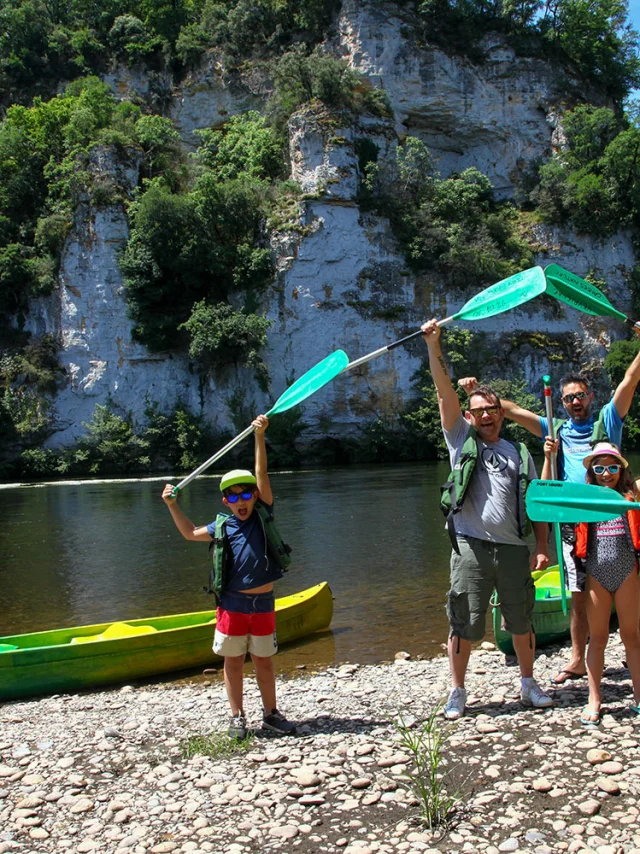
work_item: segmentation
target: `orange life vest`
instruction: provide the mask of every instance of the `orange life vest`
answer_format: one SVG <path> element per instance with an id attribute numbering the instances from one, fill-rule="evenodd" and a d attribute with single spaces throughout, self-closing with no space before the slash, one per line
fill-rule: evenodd
<path id="1" fill-rule="evenodd" d="M 631 537 L 631 544 L 636 552 L 636 554 L 640 554 L 640 511 L 631 509 L 626 514 L 629 530 Z M 581 522 L 576 524 L 575 529 L 576 534 L 575 551 L 575 557 L 581 559 L 586 558 L 589 525 L 594 523 Z M 625 494 L 625 498 L 630 501 L 635 501 L 634 497 L 629 494 Z"/>

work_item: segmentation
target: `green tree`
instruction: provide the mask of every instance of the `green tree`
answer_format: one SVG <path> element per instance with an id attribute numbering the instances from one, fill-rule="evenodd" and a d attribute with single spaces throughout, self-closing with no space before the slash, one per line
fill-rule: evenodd
<path id="1" fill-rule="evenodd" d="M 188 320 L 179 327 L 186 330 L 190 335 L 189 355 L 204 375 L 213 374 L 222 368 L 235 365 L 255 368 L 260 381 L 264 383 L 267 378 L 266 366 L 262 360 L 259 351 L 266 343 L 267 331 L 271 323 L 266 317 L 235 311 L 227 302 L 214 305 L 207 304 L 204 300 L 195 304 Z"/>
<path id="2" fill-rule="evenodd" d="M 626 0 L 558 0 L 549 5 L 540 25 L 545 37 L 550 43 L 559 46 L 585 77 L 599 83 L 611 97 L 621 100 L 629 90 L 640 85 L 640 61 L 638 57 L 638 37 L 627 21 L 628 6 Z"/>
<path id="3" fill-rule="evenodd" d="M 234 179 L 245 174 L 257 179 L 275 179 L 284 176 L 284 155 L 282 143 L 264 117 L 256 111 L 251 111 L 231 118 L 223 130 L 205 130 L 198 132 L 202 141 L 198 151 L 199 160 L 216 173 L 217 179 L 222 180 Z"/>

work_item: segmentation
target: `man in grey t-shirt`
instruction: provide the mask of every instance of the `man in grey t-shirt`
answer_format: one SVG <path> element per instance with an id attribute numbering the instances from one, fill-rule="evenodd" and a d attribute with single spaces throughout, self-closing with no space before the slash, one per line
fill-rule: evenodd
<path id="1" fill-rule="evenodd" d="M 473 429 L 476 443 L 472 443 L 475 461 L 462 506 L 453 516 L 456 546 L 451 555 L 451 581 L 447 609 L 450 627 L 448 650 L 452 679 L 452 689 L 444 711 L 446 718 L 455 719 L 463 715 L 466 702 L 465 678 L 472 642 L 482 640 L 491 593 L 496 587 L 506 628 L 511 632 L 521 674 L 521 701 L 526 705 L 542 708 L 552 705 L 552 700 L 533 679 L 535 640 L 531 622 L 535 597 L 531 571 L 549 566 L 546 523 L 533 523 L 536 545 L 531 558 L 524 537 L 524 510 L 520 492 L 520 478 L 523 467 L 520 449 L 499 436 L 505 415 L 497 395 L 488 387 L 481 387 L 470 396 L 468 410 L 463 415 L 458 397 L 453 387 L 440 346 L 440 330 L 435 319 L 422 325 L 429 353 L 429 363 L 437 392 L 442 426 L 453 469 L 458 462 L 465 444 Z M 531 478 L 536 476 L 533 462 L 527 452 L 527 469 Z"/>

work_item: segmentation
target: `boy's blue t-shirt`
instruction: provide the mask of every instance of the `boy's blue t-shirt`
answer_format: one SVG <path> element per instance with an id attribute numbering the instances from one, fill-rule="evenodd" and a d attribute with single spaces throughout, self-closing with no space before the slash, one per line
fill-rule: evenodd
<path id="1" fill-rule="evenodd" d="M 278 564 L 268 552 L 266 538 L 261 521 L 255 509 L 247 519 L 242 521 L 232 514 L 224 525 L 231 549 L 232 561 L 228 583 L 225 587 L 225 592 L 240 591 L 257 587 L 281 578 L 283 573 Z M 206 526 L 209 536 L 215 537 L 215 520 Z M 272 510 L 272 506 L 264 504 L 267 509 Z"/>
<path id="2" fill-rule="evenodd" d="M 585 481 L 586 470 L 583 465 L 583 460 L 592 450 L 590 439 L 599 413 L 595 412 L 587 422 L 577 424 L 570 418 L 560 427 L 559 434 L 562 445 L 562 452 L 559 456 L 561 468 L 559 475 L 561 480 L 581 483 Z M 623 422 L 618 413 L 612 400 L 602 407 L 604 426 L 610 441 L 618 446 L 621 445 Z M 548 434 L 547 417 L 540 417 L 540 422 L 543 438 Z"/>

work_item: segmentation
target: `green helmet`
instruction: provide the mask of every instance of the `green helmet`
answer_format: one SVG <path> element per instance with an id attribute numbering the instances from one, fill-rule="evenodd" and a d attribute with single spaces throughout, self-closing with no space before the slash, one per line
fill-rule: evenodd
<path id="1" fill-rule="evenodd" d="M 236 469 L 228 472 L 221 478 L 220 485 L 220 490 L 221 492 L 230 487 L 236 485 L 243 484 L 257 485 L 257 479 L 250 471 L 246 470 Z"/>

